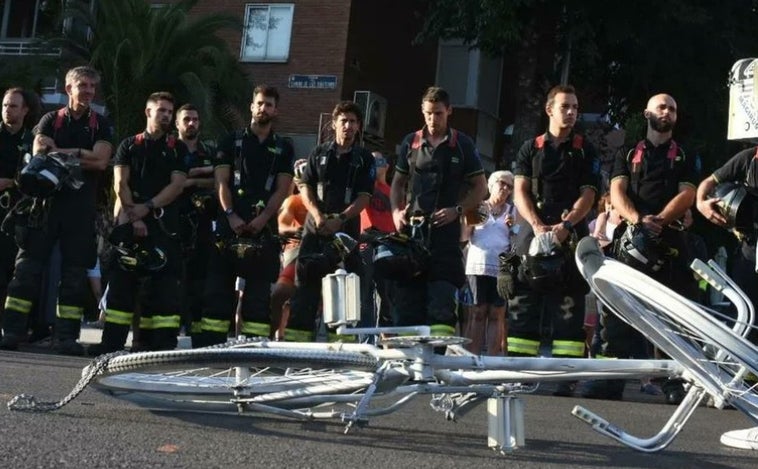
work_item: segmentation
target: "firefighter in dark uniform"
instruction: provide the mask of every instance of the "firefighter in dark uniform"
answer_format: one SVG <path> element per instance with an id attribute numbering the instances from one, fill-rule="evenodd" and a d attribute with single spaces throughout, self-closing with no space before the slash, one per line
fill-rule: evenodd
<path id="1" fill-rule="evenodd" d="M 433 336 L 451 336 L 455 334 L 456 316 L 456 293 L 465 283 L 464 263 L 460 245 L 461 215 L 479 206 L 486 196 L 487 187 L 481 162 L 473 141 L 467 136 L 448 125 L 448 119 L 452 112 L 449 94 L 442 88 L 430 86 L 422 97 L 421 108 L 426 127 L 406 136 L 402 142 L 391 186 L 390 198 L 396 231 L 410 234 L 409 217 L 421 217 L 424 241 L 431 255 L 426 271 L 409 282 L 395 282 L 394 288 L 392 317 L 396 326 L 429 325 Z"/>
<path id="2" fill-rule="evenodd" d="M 313 273 L 313 255 L 323 252 L 327 244 L 333 241 L 335 232 L 344 232 L 357 240 L 360 232 L 360 213 L 368 204 L 374 188 L 374 160 L 369 150 L 358 145 L 358 137 L 363 127 L 363 116 L 359 107 L 353 102 L 345 101 L 337 104 L 332 113 L 332 125 L 336 138 L 316 147 L 309 156 L 301 178 L 297 181 L 303 203 L 308 211 L 296 267 L 296 290 L 291 300 L 291 314 L 285 332 L 285 339 L 291 341 L 313 341 L 321 290 L 321 278 L 335 269 L 337 264 L 329 265 L 326 272 Z M 361 273 L 360 255 L 356 249 L 345 260 L 345 268 L 348 272 Z"/>
<path id="3" fill-rule="evenodd" d="M 278 233 L 276 215 L 282 203 L 287 196 L 292 182 L 294 150 L 291 144 L 273 131 L 273 121 L 278 112 L 279 94 L 276 88 L 260 84 L 254 90 L 250 107 L 252 115 L 251 125 L 242 132 L 233 133 L 220 143 L 214 165 L 214 172 L 220 208 L 216 226 L 217 245 L 211 251 L 207 276 L 199 344 L 193 339 L 193 347 L 210 345 L 226 342 L 235 311 L 235 296 L 234 283 L 236 275 L 245 279 L 241 308 L 242 320 L 240 332 L 245 335 L 268 337 L 270 325 L 270 298 L 271 284 L 276 281 L 280 267 L 281 246 L 274 236 Z M 247 239 L 257 244 L 255 248 L 248 248 L 235 252 L 231 247 L 236 240 Z"/>
<path id="4" fill-rule="evenodd" d="M 514 170 L 514 202 L 518 213 L 514 228 L 515 238 L 512 242 L 516 254 L 524 259 L 535 236 L 551 232 L 561 247 L 561 254 L 566 256 L 561 271 L 561 280 L 556 284 L 544 286 L 533 284 L 531 274 L 526 269 L 528 261 L 522 261 L 509 302 L 509 321 L 508 354 L 515 356 L 538 356 L 542 342 L 551 343 L 551 354 L 555 357 L 581 358 L 585 355 L 584 308 L 584 296 L 589 289 L 577 269 L 571 253 L 573 242 L 589 233 L 585 218 L 592 206 L 597 192 L 596 156 L 595 147 L 574 130 L 578 111 L 578 100 L 573 86 L 559 85 L 549 91 L 545 108 L 550 122 L 546 133 L 523 143 L 517 155 Z M 572 395 L 574 383 L 561 383 L 555 395 Z"/>
<path id="5" fill-rule="evenodd" d="M 214 190 L 213 161 L 216 150 L 199 139 L 200 121 L 198 108 L 191 104 L 185 104 L 176 111 L 176 125 L 179 140 L 186 144 L 189 151 L 184 162 L 188 172 L 183 192 L 177 202 L 180 208 L 183 255 L 183 324 L 187 333 L 196 337 L 201 331 L 201 323 L 204 288 L 210 252 L 213 247 L 212 230 L 212 223 L 217 213 L 218 205 Z"/>
<path id="6" fill-rule="evenodd" d="M 725 208 L 733 211 L 741 205 L 725 207 L 721 205 L 726 202 L 714 196 L 714 191 L 719 184 L 726 183 L 738 183 L 737 187 L 746 186 L 747 190 L 754 193 L 746 195 L 742 202 L 747 206 L 750 199 L 754 198 L 758 190 L 758 147 L 753 146 L 739 152 L 699 184 L 696 195 L 697 208 L 707 220 L 719 226 L 730 228 L 738 238 L 740 244 L 731 257 L 729 275 L 746 294 L 754 306 L 758 308 L 758 273 L 756 273 L 756 242 L 758 242 L 758 220 L 749 218 L 745 221 L 754 226 L 740 227 L 730 226 L 725 213 Z M 748 337 L 754 344 L 758 343 L 758 334 L 754 328 Z"/>
<path id="7" fill-rule="evenodd" d="M 48 264 L 52 246 L 59 241 L 62 257 L 62 267 L 54 334 L 54 349 L 61 354 L 80 355 L 85 351 L 77 341 L 84 309 L 89 297 L 87 273 L 96 263 L 95 223 L 96 215 L 96 182 L 98 174 L 107 168 L 112 152 L 113 128 L 109 122 L 90 107 L 100 78 L 98 72 L 86 66 L 69 69 L 65 79 L 65 88 L 69 98 L 68 107 L 45 114 L 34 130 L 33 154 L 55 152 L 66 153 L 79 159 L 84 173 L 84 185 L 77 190 L 65 187 L 43 202 L 44 214 L 36 214 L 33 221 L 30 216 L 25 234 L 17 239 L 19 249 L 14 276 L 9 284 L 5 307 L 4 333 L 7 343 L 18 342 L 26 333 L 29 314 L 40 294 L 42 275 Z"/>
<path id="8" fill-rule="evenodd" d="M 697 293 L 697 284 L 687 265 L 690 258 L 681 221 L 695 200 L 696 177 L 694 159 L 688 158 L 680 145 L 671 138 L 677 119 L 677 108 L 675 100 L 667 94 L 658 94 L 649 99 L 643 116 L 648 120 L 646 138 L 627 151 L 617 156 L 611 175 L 610 192 L 612 205 L 626 221 L 625 225 L 641 225 L 659 245 L 660 259 L 657 264 L 645 267 L 630 263 L 631 267 L 640 268 L 648 275 L 672 289 L 694 300 Z M 602 333 L 601 356 L 621 358 L 645 358 L 649 356 L 648 345 L 644 337 L 616 316 L 604 311 L 601 317 Z M 583 396 L 616 399 L 622 399 L 623 380 L 595 381 L 583 392 Z M 673 381 L 663 384 L 668 403 L 678 403 L 684 395 L 681 385 Z M 616 240 L 616 256 L 623 262 L 625 258 L 619 251 L 621 240 Z"/>
<path id="9" fill-rule="evenodd" d="M 165 255 L 165 265 L 148 271 L 138 264 L 131 267 L 119 264 L 119 253 L 115 254 L 106 297 L 105 321 L 101 343 L 93 347 L 92 354 L 109 353 L 123 349 L 132 322 L 138 297 L 140 302 L 139 338 L 141 350 L 171 350 L 176 348 L 180 324 L 181 292 L 181 250 L 179 236 L 179 210 L 175 201 L 182 191 L 186 178 L 186 170 L 183 163 L 188 152 L 186 145 L 168 133 L 173 119 L 174 97 L 166 92 L 155 92 L 148 97 L 146 107 L 147 126 L 143 133 L 125 138 L 118 147 L 114 163 L 114 190 L 117 196 L 115 212 L 117 226 L 114 231 L 123 232 L 123 227 L 130 224 L 131 238 L 126 236 L 127 242 L 144 242 L 156 247 Z M 144 280 L 144 292 L 140 293 L 140 280 Z M 120 241 L 111 236 L 112 243 Z"/>
<path id="10" fill-rule="evenodd" d="M 2 108 L 2 122 L 0 126 L 0 223 L 4 220 L 19 198 L 15 183 L 15 177 L 23 164 L 23 160 L 26 155 L 31 156 L 32 146 L 32 135 L 31 128 L 28 124 L 28 117 L 31 113 L 28 93 L 20 88 L 10 88 L 4 94 Z M 12 233 L 6 233 L 0 230 L 0 303 L 0 326 L 2 322 L 3 312 L 8 283 L 13 274 L 15 257 L 17 252 L 17 247 Z M 0 340 L 0 348 L 15 349 L 16 343 L 6 344 Z"/>

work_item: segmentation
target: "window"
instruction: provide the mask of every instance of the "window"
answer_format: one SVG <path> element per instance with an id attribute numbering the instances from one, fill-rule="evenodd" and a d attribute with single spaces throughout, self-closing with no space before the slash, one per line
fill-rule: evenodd
<path id="1" fill-rule="evenodd" d="M 7 0 L 0 3 L 0 38 L 7 39 L 31 39 L 46 34 L 51 34 L 54 30 L 56 10 L 56 5 L 47 3 L 40 0 Z"/>
<path id="2" fill-rule="evenodd" d="M 241 46 L 240 59 L 247 62 L 284 62 L 288 60 L 292 28 L 294 8 L 294 4 L 246 4 L 245 20 Z"/>

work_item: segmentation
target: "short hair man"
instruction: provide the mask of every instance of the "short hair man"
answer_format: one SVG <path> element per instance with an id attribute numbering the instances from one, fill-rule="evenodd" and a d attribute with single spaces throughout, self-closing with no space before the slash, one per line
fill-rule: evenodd
<path id="1" fill-rule="evenodd" d="M 8 286 L 3 327 L 6 344 L 17 344 L 26 334 L 28 317 L 34 303 L 40 294 L 42 273 L 48 264 L 53 246 L 59 242 L 62 255 L 62 266 L 55 325 L 54 348 L 59 354 L 82 355 L 85 349 L 77 342 L 85 306 L 89 300 L 87 270 L 96 264 L 95 226 L 96 212 L 96 177 L 108 167 L 113 147 L 113 128 L 106 118 L 94 111 L 91 107 L 100 78 L 98 71 L 86 66 L 80 66 L 68 70 L 65 80 L 65 90 L 68 96 L 68 106 L 44 115 L 34 130 L 33 154 L 59 152 L 77 159 L 83 172 L 83 185 L 79 188 L 63 187 L 50 196 L 52 203 L 45 204 L 44 213 L 36 213 L 20 238 L 20 247 L 14 275 Z"/>
<path id="2" fill-rule="evenodd" d="M 139 350 L 171 350 L 177 347 L 177 337 L 180 325 L 181 261 L 180 245 L 174 235 L 179 229 L 178 207 L 174 202 L 181 193 L 186 180 L 185 158 L 188 152 L 186 145 L 169 133 L 173 119 L 174 99 L 169 92 L 156 92 L 149 96 L 146 103 L 146 128 L 144 132 L 123 139 L 116 152 L 114 172 L 114 188 L 117 198 L 115 206 L 116 229 L 125 232 L 126 244 L 138 243 L 145 249 L 158 248 L 165 256 L 165 265 L 151 267 L 138 265 L 131 269 L 122 264 L 112 270 L 106 297 L 105 323 L 101 343 L 94 346 L 93 354 L 109 353 L 123 349 L 135 312 L 138 297 L 141 301 L 139 328 Z M 145 278 L 143 294 L 135 293 L 141 278 Z"/>
<path id="3" fill-rule="evenodd" d="M 448 92 L 440 87 L 428 87 L 421 99 L 421 111 L 425 124 L 423 128 L 406 136 L 401 145 L 390 194 L 394 225 L 398 231 L 410 233 L 409 221 L 411 217 L 422 220 L 420 230 L 431 255 L 426 271 L 408 282 L 395 282 L 394 291 L 393 317 L 397 326 L 429 325 L 434 336 L 454 336 L 456 323 L 456 291 L 466 283 L 461 249 L 459 243 L 462 213 L 477 207 L 486 195 L 486 181 L 478 152 L 471 138 L 451 127 L 448 122 L 452 109 Z"/>
<path id="4" fill-rule="evenodd" d="M 543 339 L 551 343 L 553 356 L 560 357 L 580 358 L 584 356 L 585 333 L 583 329 L 584 296 L 588 288 L 578 271 L 571 255 L 573 240 L 590 234 L 585 218 L 592 206 L 597 190 L 597 176 L 594 170 L 595 150 L 590 142 L 574 130 L 578 115 L 579 103 L 575 89 L 568 85 L 557 85 L 548 92 L 544 110 L 550 120 L 545 133 L 522 143 L 517 155 L 514 171 L 514 203 L 517 209 L 515 252 L 523 259 L 508 306 L 509 320 L 508 355 L 537 356 Z M 537 236 L 550 239 L 559 246 L 554 255 L 565 255 L 561 271 L 551 273 L 562 278 L 557 282 L 544 286 L 528 267 L 529 262 L 541 263 L 541 256 L 529 252 L 532 241 Z M 555 395 L 571 395 L 574 383 L 561 383 Z M 543 337 L 545 330 L 551 331 L 551 337 Z"/>

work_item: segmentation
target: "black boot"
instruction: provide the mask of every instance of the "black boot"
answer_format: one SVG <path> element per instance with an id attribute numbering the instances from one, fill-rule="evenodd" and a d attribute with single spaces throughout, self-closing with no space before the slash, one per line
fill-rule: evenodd
<path id="1" fill-rule="evenodd" d="M 3 313 L 3 337 L 0 341 L 0 349 L 5 350 L 17 350 L 19 343 L 26 341 L 27 331 L 28 314 L 19 313 L 19 312 L 11 310 L 5 310 Z"/>
<path id="2" fill-rule="evenodd" d="M 623 380 L 595 380 L 587 382 L 581 393 L 581 397 L 592 399 L 617 400 L 623 400 L 623 394 L 626 382 Z"/>
<path id="3" fill-rule="evenodd" d="M 124 349 L 129 330 L 129 326 L 107 322 L 104 325 L 101 342 L 90 347 L 87 354 L 95 356 L 120 351 Z"/>
<path id="4" fill-rule="evenodd" d="M 56 318 L 56 322 L 54 330 L 54 335 L 53 348 L 55 352 L 63 355 L 80 356 L 84 356 L 84 347 L 78 341 L 81 325 L 81 320 L 77 319 L 70 319 Z"/>
<path id="5" fill-rule="evenodd" d="M 210 346 L 220 344 L 227 342 L 228 335 L 226 333 L 207 331 L 203 331 L 201 335 L 201 340 L 204 345 L 202 346 Z"/>
<path id="6" fill-rule="evenodd" d="M 151 350 L 156 351 L 169 350 L 173 350 L 177 349 L 179 328 L 160 328 L 152 330 Z"/>

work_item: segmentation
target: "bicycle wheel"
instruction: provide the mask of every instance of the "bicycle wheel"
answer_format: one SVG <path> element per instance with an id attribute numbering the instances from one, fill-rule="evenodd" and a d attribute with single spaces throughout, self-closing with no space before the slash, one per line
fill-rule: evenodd
<path id="1" fill-rule="evenodd" d="M 758 351 L 752 345 L 698 306 L 680 295 L 641 273 L 619 262 L 604 258 L 598 250 L 581 245 L 577 250 L 577 260 L 593 291 L 610 310 L 643 334 L 655 345 L 687 369 L 692 381 L 704 389 L 718 401 L 725 401 L 742 411 L 754 420 L 758 421 L 758 396 L 755 385 L 747 385 L 743 379 L 748 372 L 756 373 L 758 369 Z"/>
<path id="2" fill-rule="evenodd" d="M 325 403 L 324 396 L 358 392 L 370 384 L 377 365 L 377 359 L 360 353 L 346 352 L 276 349 L 234 348 L 202 349 L 130 354 L 111 358 L 96 379 L 95 387 L 109 394 L 145 405 L 208 411 L 244 410 L 245 406 L 258 401 L 284 408 L 302 408 Z"/>

